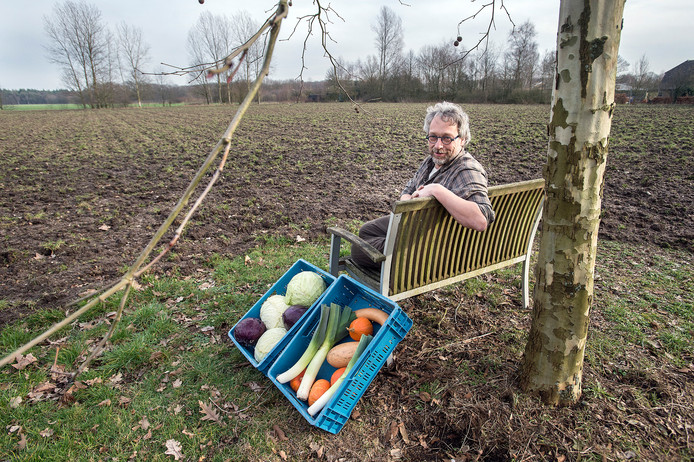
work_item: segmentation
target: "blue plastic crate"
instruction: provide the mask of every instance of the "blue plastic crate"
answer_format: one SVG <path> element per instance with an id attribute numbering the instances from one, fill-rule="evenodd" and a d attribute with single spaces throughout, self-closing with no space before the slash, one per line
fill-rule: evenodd
<path id="1" fill-rule="evenodd" d="M 335 303 L 341 306 L 348 306 L 354 310 L 365 308 L 377 308 L 389 313 L 389 318 L 383 327 L 374 322 L 374 337 L 327 405 L 315 416 L 308 415 L 308 404 L 298 399 L 288 383 L 280 384 L 275 377 L 293 366 L 308 346 L 320 318 L 320 309 L 313 310 L 271 366 L 267 375 L 271 380 L 310 424 L 334 434 L 340 431 L 348 419 L 357 403 L 396 346 L 405 336 L 412 326 L 412 321 L 396 303 L 345 275 L 340 275 L 324 295 L 321 304 Z M 316 378 L 329 380 L 335 369 L 325 361 Z M 352 341 L 349 336 L 341 342 Z"/>
<path id="2" fill-rule="evenodd" d="M 267 376 L 267 371 L 274 360 L 281 352 L 310 313 L 318 308 L 323 297 L 327 294 L 327 290 L 334 282 L 336 278 L 323 270 L 300 258 L 253 306 L 232 328 L 228 334 L 230 338 L 236 346 L 252 365 Z M 323 294 L 307 311 L 282 339 L 259 363 L 255 360 L 253 347 L 249 348 L 239 343 L 234 336 L 234 331 L 239 322 L 248 317 L 260 318 L 260 308 L 267 298 L 276 294 L 285 295 L 287 286 L 291 279 L 297 274 L 304 271 L 312 271 L 318 273 L 323 279 L 326 285 L 326 290 Z"/>

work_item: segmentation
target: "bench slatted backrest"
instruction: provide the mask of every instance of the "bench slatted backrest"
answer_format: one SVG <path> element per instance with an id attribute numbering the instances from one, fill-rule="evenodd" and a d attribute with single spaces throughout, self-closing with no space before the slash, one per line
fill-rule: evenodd
<path id="1" fill-rule="evenodd" d="M 462 227 L 433 197 L 396 202 L 393 212 L 399 219 L 390 267 L 389 293 L 394 294 L 412 291 L 418 288 L 455 278 L 462 274 L 486 272 L 490 267 L 499 268 L 523 261 L 526 256 L 534 228 L 543 199 L 544 179 L 522 182 L 490 187 L 489 196 L 497 217 L 484 233 Z"/>

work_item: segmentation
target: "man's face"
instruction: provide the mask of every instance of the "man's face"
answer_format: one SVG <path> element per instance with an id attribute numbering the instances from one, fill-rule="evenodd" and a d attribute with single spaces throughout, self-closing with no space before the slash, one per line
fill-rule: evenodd
<path id="1" fill-rule="evenodd" d="M 464 142 L 458 135 L 457 125 L 446 122 L 437 116 L 431 121 L 428 136 L 447 137 L 454 140 L 447 146 L 441 139 L 437 139 L 435 143 L 428 142 L 429 152 L 436 166 L 440 167 L 444 165 L 454 157 L 462 149 Z"/>

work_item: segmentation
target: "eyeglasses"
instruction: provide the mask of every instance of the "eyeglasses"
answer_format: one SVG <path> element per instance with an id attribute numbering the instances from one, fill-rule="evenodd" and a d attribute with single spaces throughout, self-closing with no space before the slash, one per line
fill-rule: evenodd
<path id="1" fill-rule="evenodd" d="M 430 135 L 425 138 L 431 144 L 436 144 L 437 140 L 441 140 L 442 144 L 445 145 L 449 145 L 455 140 L 461 137 L 459 135 L 454 138 L 447 136 L 442 137 Z"/>

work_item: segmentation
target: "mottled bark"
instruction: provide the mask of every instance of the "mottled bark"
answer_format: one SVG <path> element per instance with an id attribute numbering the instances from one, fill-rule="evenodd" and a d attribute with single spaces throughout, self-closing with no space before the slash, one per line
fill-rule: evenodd
<path id="1" fill-rule="evenodd" d="M 593 294 L 594 271 L 600 215 L 604 172 L 607 158 L 608 142 L 614 105 L 614 91 L 624 0 L 563 0 L 561 4 L 557 45 L 557 65 L 552 107 L 550 116 L 548 156 L 544 174 L 547 196 L 542 219 L 542 236 L 535 274 L 536 278 L 532 324 L 521 373 L 521 385 L 525 391 L 538 393 L 546 403 L 564 405 L 575 403 L 581 396 L 583 362 Z"/>

